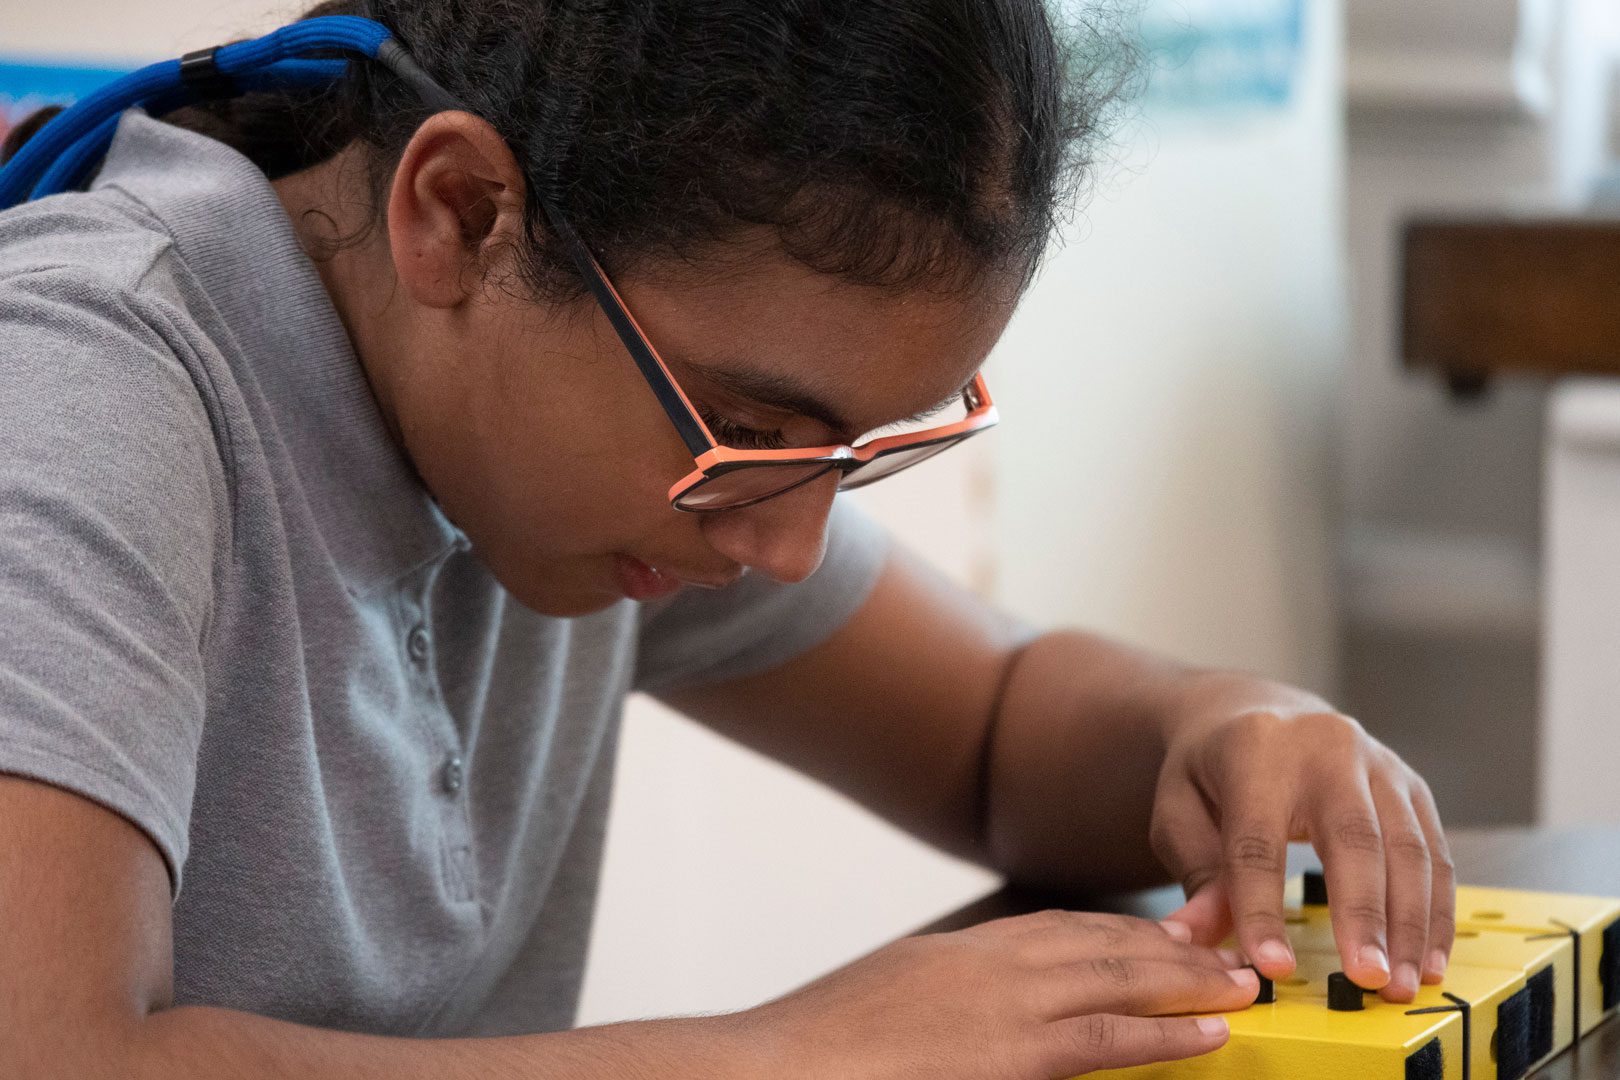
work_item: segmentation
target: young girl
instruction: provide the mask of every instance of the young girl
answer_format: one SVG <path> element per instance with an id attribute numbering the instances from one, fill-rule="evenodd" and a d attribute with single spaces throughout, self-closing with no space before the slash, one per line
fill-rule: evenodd
<path id="1" fill-rule="evenodd" d="M 1255 977 L 1212 946 L 1234 926 L 1248 958 L 1274 979 L 1292 969 L 1280 911 L 1285 843 L 1309 837 L 1324 855 L 1346 971 L 1397 1002 L 1442 973 L 1451 940 L 1451 870 L 1429 790 L 1397 758 L 1317 697 L 1241 673 L 1194 670 L 1074 630 L 1037 635 L 934 576 L 833 497 L 949 447 L 995 421 L 980 368 L 1037 264 L 1108 96 L 1061 49 L 1039 0 L 592 0 L 356 0 L 311 12 L 389 39 L 334 80 L 261 86 L 201 53 L 181 67 L 192 107 L 126 111 L 91 186 L 0 214 L 0 625 L 0 1075 L 252 1078 L 954 1077 L 1035 1080 L 1210 1051 L 1227 1037 L 1217 1012 L 1253 1001 Z M 1078 892 L 1180 880 L 1190 900 L 1164 924 L 1056 911 L 898 943 L 787 997 L 738 1014 L 570 1030 L 593 899 L 619 708 L 634 687 L 828 782 L 925 839 L 1037 886 Z"/>

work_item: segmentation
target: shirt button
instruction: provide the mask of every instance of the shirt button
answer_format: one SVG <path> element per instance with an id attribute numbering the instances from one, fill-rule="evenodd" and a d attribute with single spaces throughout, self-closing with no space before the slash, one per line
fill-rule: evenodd
<path id="1" fill-rule="evenodd" d="M 464 783 L 464 767 L 462 759 L 458 756 L 452 755 L 446 759 L 441 769 L 440 777 L 441 785 L 446 793 L 454 794 L 460 791 Z"/>
<path id="2" fill-rule="evenodd" d="M 407 637 L 407 651 L 412 660 L 419 662 L 425 661 L 429 652 L 429 640 L 428 633 L 422 624 L 417 624 L 410 631 Z"/>

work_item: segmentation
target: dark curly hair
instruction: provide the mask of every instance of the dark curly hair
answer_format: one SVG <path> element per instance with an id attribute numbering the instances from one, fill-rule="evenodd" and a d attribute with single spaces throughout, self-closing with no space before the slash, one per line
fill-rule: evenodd
<path id="1" fill-rule="evenodd" d="M 1098 8 L 1078 35 L 1059 34 L 1042 0 L 329 0 L 305 15 L 362 14 L 388 26 L 429 73 L 506 139 L 527 178 L 531 245 L 517 256 L 523 283 L 543 297 L 576 295 L 582 283 L 550 236 L 541 200 L 558 208 L 607 265 L 621 271 L 644 260 L 671 256 L 692 264 L 751 225 L 770 227 L 791 256 L 818 271 L 880 288 L 965 287 L 989 270 L 1011 270 L 1027 283 L 1068 200 L 1085 176 L 1130 74 L 1110 17 Z M 349 78 L 316 93 L 256 94 L 181 110 L 168 119 L 233 144 L 273 178 L 319 163 L 358 139 L 368 147 L 378 194 L 427 109 L 409 88 L 379 64 L 354 63 Z"/>

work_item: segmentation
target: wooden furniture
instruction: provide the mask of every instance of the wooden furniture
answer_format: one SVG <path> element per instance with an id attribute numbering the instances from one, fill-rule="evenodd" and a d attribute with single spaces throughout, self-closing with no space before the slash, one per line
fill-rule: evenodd
<path id="1" fill-rule="evenodd" d="M 1437 368 L 1458 391 L 1476 388 L 1493 374 L 1522 373 L 1554 376 L 1576 374 L 1620 374 L 1620 220 L 1531 219 L 1418 220 L 1408 224 L 1403 238 L 1402 355 L 1408 368 Z"/>
<path id="2" fill-rule="evenodd" d="M 1620 829 L 1528 829 L 1457 830 L 1449 834 L 1460 881 L 1474 884 L 1620 897 Z M 1570 1050 L 1533 1074 L 1533 1080 L 1611 1080 L 1620 1074 L 1620 1021 L 1612 1017 Z M 957 929 L 995 918 L 1027 912 L 1048 905 L 1040 899 L 1005 888 L 948 915 L 920 931 L 933 932 Z M 1181 905 L 1181 891 L 1173 887 L 1067 905 L 1159 919 Z M 1302 867 L 1313 862 L 1307 850 L 1295 847 L 1289 862 Z"/>

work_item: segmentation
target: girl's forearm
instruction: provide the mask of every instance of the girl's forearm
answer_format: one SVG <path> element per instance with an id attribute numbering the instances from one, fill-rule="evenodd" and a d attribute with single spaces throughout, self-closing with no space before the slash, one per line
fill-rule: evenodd
<path id="1" fill-rule="evenodd" d="M 771 1071 L 758 1038 L 744 1014 L 632 1022 L 537 1035 L 442 1039 L 391 1037 L 321 1029 L 218 1008 L 186 1006 L 153 1014 L 110 1055 L 122 1058 L 88 1074 L 66 1054 L 19 1074 L 50 1080 L 101 1074 L 139 1080 L 452 1080 L 618 1080 L 656 1076 L 662 1080 L 745 1080 Z"/>

